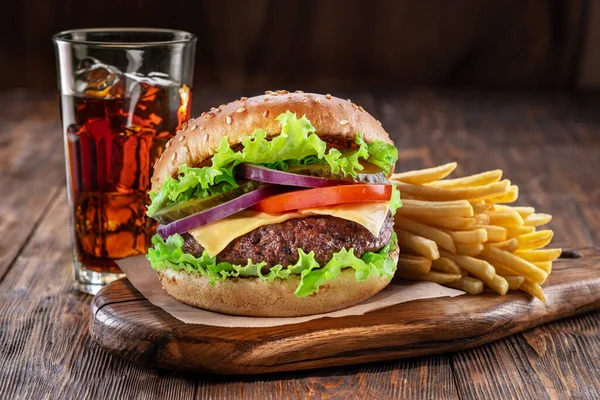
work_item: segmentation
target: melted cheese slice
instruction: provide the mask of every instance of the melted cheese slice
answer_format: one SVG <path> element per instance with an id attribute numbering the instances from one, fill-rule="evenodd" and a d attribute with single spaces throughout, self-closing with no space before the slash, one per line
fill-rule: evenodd
<path id="1" fill-rule="evenodd" d="M 344 219 L 358 223 L 370 231 L 373 235 L 378 236 L 389 210 L 389 202 L 379 202 L 377 203 L 364 203 L 344 204 L 326 207 L 318 207 L 300 210 L 296 212 L 272 214 L 250 210 L 244 210 L 234 215 L 198 228 L 189 231 L 196 241 L 204 247 L 210 256 L 214 256 L 221 252 L 232 241 L 236 238 L 244 235 L 262 226 L 281 223 L 291 219 L 320 215 L 325 215 Z"/>

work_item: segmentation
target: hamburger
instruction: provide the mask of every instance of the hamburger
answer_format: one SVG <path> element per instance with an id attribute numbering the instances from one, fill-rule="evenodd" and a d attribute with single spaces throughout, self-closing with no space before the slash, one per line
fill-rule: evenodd
<path id="1" fill-rule="evenodd" d="M 396 269 L 398 250 L 393 225 L 393 215 L 400 204 L 399 191 L 388 181 L 397 160 L 397 150 L 381 124 L 362 108 L 349 101 L 327 95 L 268 90 L 264 95 L 236 100 L 188 121 L 168 144 L 154 167 L 148 215 L 160 222 L 147 256 L 167 293 L 182 302 L 200 308 L 233 315 L 277 317 L 301 316 L 333 311 L 357 304 L 375 295 L 388 285 Z"/>

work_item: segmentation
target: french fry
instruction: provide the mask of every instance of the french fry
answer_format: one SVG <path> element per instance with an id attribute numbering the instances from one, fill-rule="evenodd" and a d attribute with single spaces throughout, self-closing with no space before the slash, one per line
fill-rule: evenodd
<path id="1" fill-rule="evenodd" d="M 438 246 L 452 252 L 456 252 L 456 249 L 453 241 L 449 234 L 441 230 L 401 216 L 396 214 L 395 219 L 395 226 L 412 233 L 434 241 Z"/>
<path id="2" fill-rule="evenodd" d="M 518 186 L 514 185 L 512 185 L 509 189 L 507 193 L 501 195 L 496 197 L 491 197 L 486 200 L 488 200 L 494 203 L 512 203 L 516 201 L 518 197 L 519 191 Z"/>
<path id="3" fill-rule="evenodd" d="M 478 201 L 472 201 L 470 202 L 473 209 L 475 215 L 484 213 L 485 211 L 489 210 L 492 206 L 492 204 L 488 203 L 487 204 L 484 200 L 480 200 Z"/>
<path id="4" fill-rule="evenodd" d="M 557 259 L 560 255 L 562 250 L 560 249 L 540 249 L 538 250 L 530 250 L 524 251 L 518 250 L 514 253 L 521 258 L 531 262 L 536 262 L 553 261 Z"/>
<path id="5" fill-rule="evenodd" d="M 549 230 L 544 230 L 535 232 L 518 236 L 517 237 L 519 244 L 519 250 L 531 250 L 541 248 L 549 244 L 552 239 L 553 235 L 553 231 Z"/>
<path id="6" fill-rule="evenodd" d="M 398 261 L 398 271 L 400 269 L 417 273 L 425 273 L 430 271 L 431 267 L 431 261 L 425 257 L 421 256 L 416 256 L 404 254 L 400 254 Z"/>
<path id="7" fill-rule="evenodd" d="M 521 284 L 520 289 L 532 295 L 537 298 L 543 302 L 546 302 L 546 298 L 544 293 L 540 285 L 532 282 L 525 281 Z"/>
<path id="8" fill-rule="evenodd" d="M 552 219 L 552 216 L 548 214 L 540 213 L 534 213 L 525 218 L 524 219 L 524 225 L 536 227 L 548 224 Z"/>
<path id="9" fill-rule="evenodd" d="M 515 271 L 505 266 L 498 264 L 494 264 L 494 268 L 497 274 L 504 277 L 509 276 L 521 276 Z"/>
<path id="10" fill-rule="evenodd" d="M 450 217 L 471 217 L 474 215 L 473 210 L 469 202 L 465 200 L 450 201 L 442 202 L 406 199 L 402 199 L 402 207 L 398 208 L 397 214 L 408 216 L 421 216 Z"/>
<path id="11" fill-rule="evenodd" d="M 453 274 L 457 274 L 462 275 L 461 269 L 454 261 L 449 258 L 445 257 L 441 257 L 432 261 L 431 269 L 438 271 Z"/>
<path id="12" fill-rule="evenodd" d="M 485 243 L 488 239 L 487 231 L 482 228 L 473 230 L 465 231 L 449 231 L 450 236 L 455 244 L 468 244 Z"/>
<path id="13" fill-rule="evenodd" d="M 477 224 L 486 225 L 490 225 L 490 217 L 486 214 L 478 214 L 474 216 L 474 220 L 475 220 Z"/>
<path id="14" fill-rule="evenodd" d="M 535 265 L 549 274 L 551 273 L 552 269 L 552 261 L 541 261 L 537 262 L 533 262 L 534 266 Z"/>
<path id="15" fill-rule="evenodd" d="M 502 276 L 507 281 L 509 286 L 509 290 L 518 290 L 525 279 L 523 276 L 513 275 Z"/>
<path id="16" fill-rule="evenodd" d="M 507 267 L 516 272 L 510 275 L 522 275 L 536 283 L 542 283 L 547 279 L 548 275 L 547 273 L 538 267 L 531 263 L 518 257 L 511 253 L 488 245 L 484 245 L 484 250 L 480 253 L 480 257 L 487 261 L 491 262 L 494 265 L 499 264 Z"/>
<path id="17" fill-rule="evenodd" d="M 505 241 L 499 242 L 495 242 L 487 243 L 485 244 L 511 253 L 516 252 L 514 251 L 518 249 L 519 244 L 516 238 L 512 238 L 510 239 Z"/>
<path id="18" fill-rule="evenodd" d="M 499 275 L 494 275 L 494 277 L 490 280 L 483 280 L 484 284 L 500 295 L 504 295 L 508 292 L 509 288 L 509 285 L 506 279 Z"/>
<path id="19" fill-rule="evenodd" d="M 490 224 L 494 225 L 507 226 L 521 226 L 524 222 L 520 214 L 515 211 L 491 211 L 486 213 L 490 218 Z"/>
<path id="20" fill-rule="evenodd" d="M 454 230 L 467 230 L 471 228 L 476 222 L 474 218 L 453 217 L 451 216 L 446 217 L 438 216 L 424 216 L 417 216 L 414 218 L 419 220 L 418 221 L 425 224 L 447 229 Z M 397 211 L 396 216 L 400 215 Z"/>
<path id="21" fill-rule="evenodd" d="M 427 183 L 429 185 L 441 188 L 454 188 L 458 187 L 479 186 L 486 185 L 500 180 L 502 176 L 502 170 L 492 170 L 460 178 L 440 180 L 433 182 Z"/>
<path id="22" fill-rule="evenodd" d="M 447 188 L 440 188 L 429 186 L 422 186 L 401 182 L 396 183 L 399 190 L 403 193 L 407 193 L 415 197 L 423 199 L 442 201 L 463 200 L 483 199 L 490 197 L 494 197 L 507 192 L 510 187 L 510 181 L 505 180 L 482 186 L 469 187 Z"/>
<path id="23" fill-rule="evenodd" d="M 462 276 L 459 280 L 451 282 L 446 283 L 445 286 L 446 286 L 467 292 L 468 294 L 475 295 L 483 293 L 483 282 L 478 279 L 466 276 Z"/>
<path id="24" fill-rule="evenodd" d="M 474 243 L 476 244 L 455 244 L 458 255 L 459 254 L 470 256 L 476 256 L 480 254 L 483 250 L 483 244 L 479 243 Z"/>
<path id="25" fill-rule="evenodd" d="M 500 242 L 505 241 L 507 236 L 507 232 L 505 228 L 500 226 L 490 225 L 481 225 L 477 224 L 472 227 L 472 229 L 485 229 L 487 233 L 487 241 L 492 242 Z"/>
<path id="26" fill-rule="evenodd" d="M 459 274 L 450 274 L 442 272 L 436 271 L 430 271 L 426 273 L 421 273 L 405 270 L 396 270 L 395 276 L 405 279 L 434 282 L 440 284 L 444 284 L 455 281 L 459 280 L 462 276 Z"/>
<path id="27" fill-rule="evenodd" d="M 540 249 L 551 241 L 553 234 L 550 230 L 536 231 L 536 227 L 547 224 L 551 219 L 550 214 L 536 213 L 533 207 L 513 206 L 505 204 L 516 202 L 519 192 L 518 187 L 502 177 L 502 170 L 494 170 L 459 178 L 445 179 L 456 167 L 456 162 L 438 167 L 392 175 L 403 195 L 403 206 L 396 214 L 395 225 L 400 245 L 410 253 L 400 255 L 397 275 L 413 279 L 433 281 L 472 293 L 482 293 L 485 285 L 503 296 L 508 290 L 521 289 L 545 301 L 544 293 L 540 285 L 546 280 L 552 269 L 552 263 L 561 253 L 561 249 Z"/>
<path id="28" fill-rule="evenodd" d="M 509 226 L 504 226 L 507 232 L 507 238 L 514 238 L 523 235 L 535 232 L 535 227 L 529 226 L 519 226 L 507 225 Z"/>
<path id="29" fill-rule="evenodd" d="M 478 259 L 470 256 L 461 255 L 457 254 L 451 254 L 447 252 L 442 250 L 441 253 L 442 256 L 450 259 L 455 262 L 458 266 L 465 270 L 471 275 L 482 280 L 492 280 L 496 272 L 491 264 L 483 260 Z"/>
<path id="30" fill-rule="evenodd" d="M 392 180 L 414 184 L 422 184 L 439 180 L 444 178 L 450 174 L 457 166 L 457 162 L 452 162 L 447 164 L 432 168 L 411 171 L 393 174 L 391 178 Z"/>
<path id="31" fill-rule="evenodd" d="M 524 220 L 536 211 L 533 207 L 515 206 L 506 206 L 508 205 L 495 204 L 495 209 L 496 209 L 500 211 L 514 211 L 518 213 Z"/>
<path id="32" fill-rule="evenodd" d="M 437 245 L 434 241 L 426 238 L 404 230 L 396 228 L 395 230 L 400 248 L 406 248 L 417 254 L 424 256 L 430 260 L 434 260 L 440 258 Z"/>

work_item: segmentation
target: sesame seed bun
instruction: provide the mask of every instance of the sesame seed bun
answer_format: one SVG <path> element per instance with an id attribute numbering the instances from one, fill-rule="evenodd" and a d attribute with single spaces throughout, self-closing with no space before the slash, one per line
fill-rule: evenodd
<path id="1" fill-rule="evenodd" d="M 333 280 L 327 281 L 320 287 L 318 292 L 302 299 L 293 294 L 299 283 L 299 276 L 293 276 L 286 280 L 277 279 L 272 283 L 255 278 L 230 278 L 210 285 L 207 278 L 199 274 L 194 274 L 168 269 L 157 273 L 165 291 L 177 300 L 196 307 L 226 314 L 261 317 L 290 317 L 311 315 L 329 312 L 352 306 L 362 302 L 378 293 L 388 285 L 390 280 L 371 274 L 367 281 L 357 282 L 353 268 L 346 268 Z M 388 255 L 398 262 L 398 246 Z"/>
<path id="2" fill-rule="evenodd" d="M 299 117 L 306 115 L 316 130 L 316 134 L 328 143 L 344 146 L 351 146 L 354 142 L 357 133 L 361 134 L 366 143 L 370 143 L 379 140 L 393 144 L 388 135 L 379 122 L 362 108 L 349 101 L 328 95 L 298 92 L 292 93 L 283 90 L 275 92 L 267 91 L 265 95 L 248 98 L 242 98 L 203 114 L 197 118 L 189 120 L 169 143 L 155 166 L 152 181 L 152 191 L 158 191 L 167 177 L 175 176 L 180 165 L 185 164 L 189 166 L 203 166 L 214 153 L 223 137 L 227 137 L 232 148 L 257 129 L 264 129 L 268 136 L 280 135 L 281 128 L 277 116 L 288 111 L 295 113 Z"/>

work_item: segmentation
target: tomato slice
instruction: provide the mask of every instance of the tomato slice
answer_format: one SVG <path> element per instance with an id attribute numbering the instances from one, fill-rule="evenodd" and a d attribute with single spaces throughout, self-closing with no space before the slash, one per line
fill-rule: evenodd
<path id="1" fill-rule="evenodd" d="M 257 210 L 268 213 L 276 213 L 307 208 L 348 203 L 373 202 L 380 201 L 389 201 L 391 197 L 392 191 L 391 185 L 358 184 L 348 185 L 334 186 L 289 192 L 268 197 L 262 200 L 253 207 Z"/>

